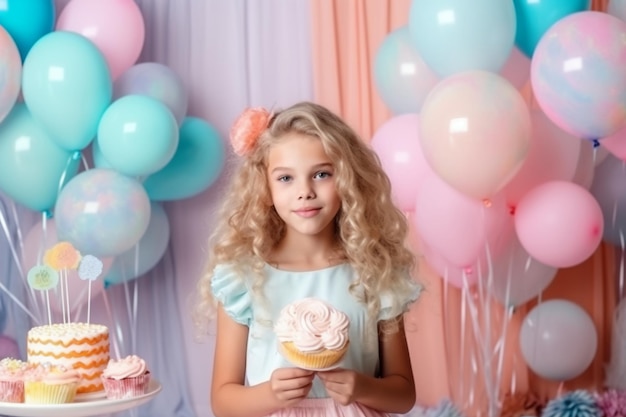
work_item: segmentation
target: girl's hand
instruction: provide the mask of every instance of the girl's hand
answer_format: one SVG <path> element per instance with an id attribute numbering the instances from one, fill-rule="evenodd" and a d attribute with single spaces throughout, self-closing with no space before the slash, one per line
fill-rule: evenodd
<path id="1" fill-rule="evenodd" d="M 281 408 L 292 406 L 306 398 L 312 386 L 312 382 L 315 375 L 310 371 L 297 368 L 278 368 L 272 374 L 270 380 L 270 387 L 274 396 L 279 403 Z"/>
<path id="2" fill-rule="evenodd" d="M 356 400 L 358 392 L 358 383 L 359 375 L 356 371 L 340 368 L 336 369 L 317 373 L 318 376 L 323 383 L 329 396 L 342 405 L 347 405 L 352 403 Z"/>

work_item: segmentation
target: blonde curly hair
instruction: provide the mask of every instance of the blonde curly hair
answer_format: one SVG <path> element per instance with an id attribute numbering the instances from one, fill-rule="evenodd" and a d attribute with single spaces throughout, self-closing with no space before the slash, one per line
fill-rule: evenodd
<path id="1" fill-rule="evenodd" d="M 211 290 L 211 281 L 215 265 L 231 263 L 242 276 L 247 272 L 255 295 L 259 295 L 266 278 L 263 273 L 264 266 L 272 249 L 278 244 L 285 232 L 284 222 L 273 208 L 267 178 L 267 159 L 270 148 L 288 133 L 297 133 L 319 138 L 327 155 L 333 164 L 337 192 L 342 202 L 336 218 L 336 236 L 344 258 L 353 266 L 357 277 L 350 287 L 351 293 L 367 306 L 369 317 L 375 320 L 380 311 L 380 294 L 387 290 L 393 297 L 396 308 L 401 308 L 400 300 L 410 293 L 413 284 L 410 275 L 416 262 L 413 254 L 405 245 L 408 229 L 406 218 L 392 203 L 390 182 L 383 170 L 377 156 L 344 121 L 324 107 L 310 102 L 301 102 L 273 115 L 266 130 L 262 133 L 253 149 L 245 156 L 233 178 L 223 204 L 216 229 L 209 240 L 211 250 L 205 272 L 199 281 L 197 295 L 199 299 L 194 308 L 194 320 L 201 333 L 207 330 L 215 312 L 216 303 Z M 388 322 L 389 331 L 397 330 L 397 322 Z"/>

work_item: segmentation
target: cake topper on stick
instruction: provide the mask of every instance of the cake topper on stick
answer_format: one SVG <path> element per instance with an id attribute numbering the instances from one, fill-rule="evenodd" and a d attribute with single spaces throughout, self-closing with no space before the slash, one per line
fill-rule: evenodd
<path id="1" fill-rule="evenodd" d="M 45 252 L 44 257 L 44 264 L 60 273 L 61 280 L 61 298 L 63 319 L 64 323 L 71 323 L 69 297 L 69 289 L 67 281 L 68 270 L 77 269 L 82 255 L 75 249 L 71 243 L 63 241 L 56 244 Z"/>
<path id="2" fill-rule="evenodd" d="M 90 313 L 91 295 L 91 291 L 92 281 L 94 281 L 102 274 L 103 268 L 103 262 L 95 256 L 91 255 L 85 255 L 80 262 L 78 269 L 78 275 L 80 279 L 84 280 L 88 280 L 88 296 L 87 301 L 88 305 L 87 312 L 87 323 L 90 323 Z"/>
<path id="3" fill-rule="evenodd" d="M 57 271 L 46 265 L 36 265 L 29 270 L 27 277 L 28 284 L 34 289 L 42 291 L 45 291 L 48 319 L 48 323 L 52 325 L 49 294 L 49 290 L 54 288 L 58 285 L 59 279 Z"/>

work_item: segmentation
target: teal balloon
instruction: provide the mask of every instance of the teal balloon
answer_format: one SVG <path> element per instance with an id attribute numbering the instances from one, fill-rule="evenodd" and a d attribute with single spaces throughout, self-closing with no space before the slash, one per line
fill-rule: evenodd
<path id="1" fill-rule="evenodd" d="M 53 30 L 55 19 L 55 7 L 54 0 L 2 0 L 0 10 L 0 25 L 6 29 L 17 45 L 22 60 L 23 62 L 32 47 L 39 39 Z"/>
<path id="2" fill-rule="evenodd" d="M 96 142 L 102 155 L 111 166 L 120 173 L 131 176 L 145 176 L 153 173 L 166 166 L 175 154 L 179 140 L 179 128 L 175 118 L 167 106 L 155 98 L 141 95 L 129 95 L 120 98 L 111 104 L 107 109 L 100 120 Z"/>
<path id="3" fill-rule="evenodd" d="M 23 67 L 22 90 L 25 103 L 33 115 L 53 136 L 59 145 L 69 150 L 83 150 L 96 136 L 99 121 L 111 101 L 113 87 L 108 66 L 100 50 L 89 40 L 81 35 L 71 32 L 56 31 L 48 34 L 35 43 L 25 61 Z"/>
<path id="4" fill-rule="evenodd" d="M 441 77 L 472 70 L 482 70 L 498 73 L 506 62 L 513 48 L 515 35 L 515 10 L 511 0 L 412 0 L 409 16 L 409 27 L 413 44 L 426 64 Z"/>
<path id="5" fill-rule="evenodd" d="M 161 204 L 156 202 L 152 202 L 150 220 L 146 231 L 138 243 L 131 249 L 115 257 L 113 262 L 105 278 L 105 286 L 109 286 L 122 283 L 129 280 L 137 278 L 154 268 L 163 256 L 168 246 L 170 238 L 170 226 L 167 214 Z"/>
<path id="6" fill-rule="evenodd" d="M 516 13 L 516 27 L 515 44 L 525 55 L 531 58 L 539 41 L 546 31 L 556 22 L 566 16 L 578 12 L 588 10 L 590 5 L 590 0 L 513 0 Z"/>
<path id="7" fill-rule="evenodd" d="M 80 154 L 66 150 L 60 147 L 33 117 L 23 103 L 17 103 L 5 119 L 0 125 L 0 189 L 17 202 L 33 210 L 43 212 L 53 208 L 60 190 L 66 182 L 76 175 L 80 161 Z"/>
<path id="8" fill-rule="evenodd" d="M 143 184 L 151 200 L 158 201 L 178 200 L 188 198 L 198 194 L 205 190 L 219 177 L 224 165 L 225 148 L 218 131 L 211 125 L 202 119 L 194 117 L 185 117 L 180 129 L 180 136 L 178 148 L 172 160 L 161 170 L 147 177 Z"/>

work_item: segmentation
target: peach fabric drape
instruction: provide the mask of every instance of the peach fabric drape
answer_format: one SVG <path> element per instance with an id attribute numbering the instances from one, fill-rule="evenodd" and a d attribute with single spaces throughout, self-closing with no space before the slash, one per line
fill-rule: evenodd
<path id="1" fill-rule="evenodd" d="M 531 392 L 542 398 L 551 398 L 559 392 L 578 388 L 601 389 L 604 381 L 603 369 L 610 357 L 610 335 L 616 301 L 614 248 L 603 244 L 590 259 L 578 266 L 561 270 L 549 288 L 541 295 L 541 299 L 563 298 L 575 302 L 587 311 L 594 321 L 600 337 L 596 356 L 591 366 L 577 378 L 561 383 L 540 378 L 527 367 L 519 350 L 518 333 L 525 315 L 540 299 L 509 313 L 496 303 L 448 286 L 422 262 L 417 274 L 427 290 L 407 318 L 407 330 L 419 404 L 427 406 L 435 404 L 443 398 L 451 398 L 471 416 L 494 415 L 487 409 L 495 392 L 501 398 L 506 392 Z M 372 74 L 373 61 L 378 47 L 389 32 L 407 23 L 411 0 L 311 0 L 314 62 L 314 91 L 316 101 L 336 111 L 368 141 L 377 128 L 392 116 L 375 91 Z M 484 359 L 486 348 L 502 354 L 502 364 L 497 357 L 490 361 Z M 593 10 L 604 10 L 609 0 L 592 0 Z M 473 311 L 476 315 L 474 319 L 469 318 Z"/>

